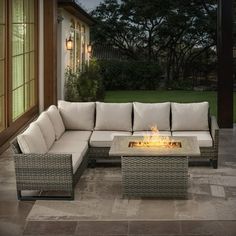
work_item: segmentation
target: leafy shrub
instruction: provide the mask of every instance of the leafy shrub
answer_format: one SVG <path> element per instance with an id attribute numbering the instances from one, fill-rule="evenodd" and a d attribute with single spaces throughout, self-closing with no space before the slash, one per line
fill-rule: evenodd
<path id="1" fill-rule="evenodd" d="M 95 60 L 91 60 L 89 64 L 90 65 L 85 65 L 84 69 L 81 73 L 78 69 L 74 73 L 71 68 L 67 68 L 65 74 L 65 100 L 70 101 L 89 101 L 102 100 L 104 97 L 104 90 L 102 80 L 102 78 L 100 74 L 100 70 L 99 66 Z"/>
<path id="2" fill-rule="evenodd" d="M 102 100 L 104 97 L 104 91 L 102 79 L 100 72 L 100 68 L 96 60 L 91 60 L 89 65 L 86 65 L 84 71 L 80 74 L 79 83 L 78 89 L 80 97 L 82 101 L 87 101 Z"/>
<path id="3" fill-rule="evenodd" d="M 69 67 L 66 68 L 65 77 L 65 100 L 70 101 L 79 101 L 80 99 L 78 88 L 79 80 L 79 70 L 76 70 L 76 72 L 72 72 L 74 71 Z"/>
<path id="4" fill-rule="evenodd" d="M 187 79 L 177 80 L 172 80 L 171 83 L 170 88 L 176 90 L 193 90 L 193 80 L 191 79 L 189 79 L 185 78 Z"/>
<path id="5" fill-rule="evenodd" d="M 127 61 L 105 60 L 100 60 L 99 63 L 102 77 L 104 84 L 106 90 L 134 90 L 141 89 L 145 90 L 156 89 L 158 88 L 162 73 L 160 67 L 157 63 L 138 61 Z"/>

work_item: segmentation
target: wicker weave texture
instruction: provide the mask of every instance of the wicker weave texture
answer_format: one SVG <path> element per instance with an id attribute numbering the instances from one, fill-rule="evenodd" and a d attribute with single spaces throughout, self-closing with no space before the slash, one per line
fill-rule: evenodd
<path id="1" fill-rule="evenodd" d="M 219 128 L 215 117 L 213 115 L 210 119 L 210 123 L 209 121 L 211 135 L 213 139 L 213 146 L 211 147 L 200 147 L 201 154 L 200 158 L 206 159 L 209 160 L 214 160 L 218 161 L 218 157 L 219 137 Z M 120 160 L 120 157 L 110 157 L 109 154 L 109 149 L 111 148 L 105 147 L 90 147 L 89 152 L 89 160 L 95 160 L 98 162 L 111 162 L 112 159 L 119 160 Z M 189 157 L 192 158 L 196 158 L 194 157 Z"/>
<path id="2" fill-rule="evenodd" d="M 188 171 L 188 157 L 121 157 L 122 173 L 122 182 L 123 192 L 124 196 L 132 196 L 155 197 L 187 197 Z"/>
<path id="3" fill-rule="evenodd" d="M 73 179 L 72 158 L 71 154 L 14 154 L 15 170 L 16 178 L 17 190 L 41 190 L 48 191 L 52 190 L 59 191 L 73 191 Z"/>

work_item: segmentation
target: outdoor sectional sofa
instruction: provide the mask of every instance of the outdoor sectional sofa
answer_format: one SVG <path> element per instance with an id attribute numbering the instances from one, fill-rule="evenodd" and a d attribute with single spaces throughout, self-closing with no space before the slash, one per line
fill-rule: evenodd
<path id="1" fill-rule="evenodd" d="M 140 103 L 136 102 L 132 103 L 113 103 L 91 102 L 77 102 L 73 103 L 64 101 L 58 101 L 58 109 L 55 105 L 50 106 L 47 110 L 41 113 L 37 120 L 31 123 L 28 128 L 13 141 L 11 146 L 14 151 L 17 191 L 18 199 L 26 200 L 30 200 L 35 198 L 31 196 L 22 196 L 22 190 L 59 191 L 66 191 L 70 193 L 69 196 L 59 195 L 51 197 L 49 196 L 37 196 L 36 198 L 70 199 L 74 199 L 74 186 L 89 163 L 93 166 L 97 163 L 120 162 L 120 157 L 109 157 L 109 150 L 114 136 L 142 136 L 146 134 L 150 134 L 151 126 L 157 126 L 160 136 L 196 136 L 199 143 L 201 154 L 201 158 L 209 160 L 212 164 L 214 168 L 217 168 L 218 158 L 218 135 L 219 129 L 215 117 L 209 117 L 209 106 L 207 102 L 197 103 Z"/>

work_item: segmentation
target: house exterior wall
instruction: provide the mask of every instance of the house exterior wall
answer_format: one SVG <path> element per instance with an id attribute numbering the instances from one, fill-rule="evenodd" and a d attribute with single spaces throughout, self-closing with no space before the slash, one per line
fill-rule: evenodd
<path id="1" fill-rule="evenodd" d="M 66 49 L 66 39 L 68 39 L 70 35 L 72 22 L 79 23 L 82 27 L 82 24 L 85 28 L 85 61 L 88 62 L 89 60 L 89 56 L 87 52 L 87 45 L 89 45 L 90 41 L 90 29 L 88 25 L 65 10 L 61 8 L 58 11 L 61 21 L 60 19 L 58 23 L 57 40 L 57 54 L 58 58 L 57 61 L 57 76 L 58 92 L 57 90 L 58 99 L 64 99 L 65 70 L 69 65 L 70 67 L 70 55 L 71 51 Z M 73 41 L 73 45 L 74 47 L 74 43 Z"/>

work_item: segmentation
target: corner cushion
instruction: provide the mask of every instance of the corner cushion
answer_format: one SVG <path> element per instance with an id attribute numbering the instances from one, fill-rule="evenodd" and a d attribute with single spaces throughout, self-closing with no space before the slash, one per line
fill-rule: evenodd
<path id="1" fill-rule="evenodd" d="M 93 147 L 110 147 L 112 143 L 114 136 L 129 136 L 133 134 L 131 132 L 113 131 L 94 131 L 91 136 L 90 141 L 90 146 Z"/>
<path id="2" fill-rule="evenodd" d="M 91 131 L 94 127 L 95 106 L 95 102 L 76 102 L 58 101 L 58 108 L 65 125 L 66 130 L 84 130 Z"/>
<path id="3" fill-rule="evenodd" d="M 89 139 L 92 133 L 91 131 L 65 131 L 58 141 L 56 142 L 59 142 L 64 143 L 64 144 L 69 142 L 69 143 L 73 142 L 84 141 L 89 141 Z"/>
<path id="4" fill-rule="evenodd" d="M 65 127 L 59 112 L 56 106 L 55 105 L 51 105 L 46 112 L 48 115 L 53 125 L 55 133 L 56 139 L 57 141 L 65 131 Z"/>

